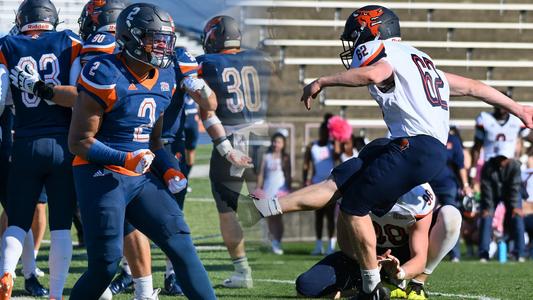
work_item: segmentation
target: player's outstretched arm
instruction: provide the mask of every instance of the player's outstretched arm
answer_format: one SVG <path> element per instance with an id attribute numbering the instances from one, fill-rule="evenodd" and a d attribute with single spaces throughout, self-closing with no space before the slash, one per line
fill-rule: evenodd
<path id="1" fill-rule="evenodd" d="M 311 108 L 311 102 L 320 92 L 323 88 L 328 87 L 336 86 L 355 87 L 364 86 L 372 84 L 379 84 L 390 78 L 393 72 L 392 67 L 386 60 L 382 59 L 371 65 L 357 68 L 352 68 L 346 71 L 333 75 L 321 77 L 304 87 L 302 96 L 300 101 L 304 102 L 305 106 L 308 110 Z"/>
<path id="2" fill-rule="evenodd" d="M 516 102 L 497 90 L 477 80 L 472 79 L 449 73 L 444 73 L 450 85 L 450 91 L 452 96 L 471 96 L 479 99 L 491 105 L 507 109 L 513 114 L 521 119 L 524 124 L 529 128 L 533 128 L 533 107 L 522 105 Z"/>

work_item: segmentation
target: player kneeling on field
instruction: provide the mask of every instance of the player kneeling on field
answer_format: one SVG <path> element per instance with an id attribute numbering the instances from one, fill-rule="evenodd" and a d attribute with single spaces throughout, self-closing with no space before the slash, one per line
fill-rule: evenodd
<path id="1" fill-rule="evenodd" d="M 442 259 L 453 247 L 459 235 L 461 222 L 460 212 L 454 207 L 449 205 L 439 207 L 433 212 L 435 205 L 435 198 L 430 186 L 427 183 L 416 187 L 409 192 L 403 195 L 390 211 L 383 216 L 371 215 L 377 239 L 377 246 L 376 251 L 381 267 L 381 272 L 384 279 L 393 286 L 390 298 L 427 299 L 423 286 L 423 281 L 415 279 L 425 279 L 435 268 Z M 332 254 L 327 256 L 304 273 L 299 276 L 296 281 L 296 289 L 299 294 L 306 297 L 337 297 L 344 295 L 352 294 L 361 289 L 362 277 L 359 264 L 357 258 L 350 255 L 346 250 L 349 246 L 349 235 L 343 226 L 339 226 L 338 241 L 341 251 Z M 407 286 L 405 280 L 412 280 Z M 345 221 L 340 217 L 339 222 Z"/>

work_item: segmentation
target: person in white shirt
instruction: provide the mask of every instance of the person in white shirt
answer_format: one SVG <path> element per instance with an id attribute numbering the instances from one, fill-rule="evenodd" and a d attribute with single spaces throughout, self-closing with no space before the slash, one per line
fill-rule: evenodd
<path id="1" fill-rule="evenodd" d="M 399 18 L 390 10 L 380 5 L 369 5 L 354 11 L 348 18 L 341 39 L 345 44 L 345 51 L 340 55 L 348 70 L 334 75 L 320 77 L 305 87 L 301 99 L 307 109 L 323 88 L 337 86 L 353 87 L 368 86 L 370 94 L 379 104 L 386 124 L 391 132 L 391 139 L 384 143 L 371 143 L 366 147 L 371 147 L 369 154 L 348 160 L 334 169 L 327 180 L 279 198 L 259 199 L 252 196 L 253 204 L 263 217 L 308 207 L 305 203 L 326 201 L 342 197 L 339 225 L 352 236 L 350 250 L 358 257 L 363 280 L 362 289 L 356 299 L 388 299 L 390 291 L 382 285 L 375 251 L 376 238 L 369 212 L 381 216 L 387 213 L 401 196 L 417 185 L 428 182 L 446 166 L 446 144 L 449 127 L 449 116 L 448 103 L 450 95 L 469 95 L 480 99 L 492 105 L 505 108 L 521 119 L 527 127 L 533 126 L 533 107 L 521 105 L 490 87 L 478 81 L 440 71 L 429 55 L 401 41 Z"/>
<path id="2" fill-rule="evenodd" d="M 518 118 L 512 115 L 506 109 L 495 108 L 493 112 L 481 112 L 476 119 L 476 126 L 474 144 L 471 150 L 473 162 L 478 161 L 482 148 L 484 155 L 484 164 L 482 169 L 480 182 L 481 190 L 480 208 L 481 214 L 479 249 L 479 257 L 482 262 L 486 262 L 489 258 L 489 247 L 492 240 L 492 220 L 495 208 L 501 200 L 506 205 L 506 219 L 510 219 L 511 227 L 509 231 L 513 240 L 515 241 L 516 259 L 520 261 L 524 261 L 525 252 L 524 225 L 521 197 L 520 198 L 521 180 L 520 162 L 516 158 L 517 143 L 521 137 L 526 138 L 530 132 Z M 475 169 L 471 169 L 470 175 L 475 175 Z"/>

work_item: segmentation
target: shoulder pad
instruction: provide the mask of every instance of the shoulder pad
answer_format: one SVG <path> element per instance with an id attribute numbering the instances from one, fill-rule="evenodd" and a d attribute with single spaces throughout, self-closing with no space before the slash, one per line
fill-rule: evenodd
<path id="1" fill-rule="evenodd" d="M 416 219 L 420 219 L 426 216 L 432 212 L 435 207 L 436 202 L 436 198 L 434 193 L 432 189 L 428 183 L 426 183 L 417 186 L 407 193 L 400 197 L 397 204 L 411 213 Z"/>
<path id="2" fill-rule="evenodd" d="M 366 43 L 360 45 L 355 49 L 351 67 L 352 68 L 362 67 L 370 65 L 378 61 L 382 58 L 387 56 L 385 52 L 385 48 L 384 44 L 380 39 L 375 41 L 370 41 Z"/>
<path id="3" fill-rule="evenodd" d="M 107 109 L 111 107 L 117 99 L 116 92 L 117 73 L 118 71 L 110 59 L 113 55 L 103 55 L 95 58 L 91 60 L 83 67 L 82 72 L 78 80 L 78 87 L 88 92 Z"/>
<path id="4" fill-rule="evenodd" d="M 187 76 L 196 75 L 198 70 L 199 65 L 194 56 L 189 53 L 185 48 L 176 48 L 175 61 L 175 65 L 183 75 L 183 76 Z"/>

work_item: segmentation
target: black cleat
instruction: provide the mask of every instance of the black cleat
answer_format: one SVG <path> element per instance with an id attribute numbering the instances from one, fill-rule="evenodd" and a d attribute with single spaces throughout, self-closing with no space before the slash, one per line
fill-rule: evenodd
<path id="1" fill-rule="evenodd" d="M 407 297 L 407 299 L 419 300 L 423 300 L 428 299 L 428 296 L 424 288 L 424 285 L 411 281 L 410 281 L 406 289 Z"/>
<path id="2" fill-rule="evenodd" d="M 386 287 L 379 283 L 372 292 L 368 294 L 363 291 L 359 291 L 358 295 L 351 299 L 354 300 L 390 300 L 390 290 Z"/>
<path id="3" fill-rule="evenodd" d="M 45 297 L 49 295 L 49 290 L 42 286 L 35 275 L 33 273 L 30 278 L 26 279 L 24 284 L 26 292 L 33 297 Z"/>
<path id="4" fill-rule="evenodd" d="M 120 274 L 113 280 L 109 286 L 109 288 L 111 291 L 113 295 L 115 295 L 123 292 L 127 289 L 133 285 L 133 277 L 125 272 L 123 269 Z"/>
<path id="5" fill-rule="evenodd" d="M 172 274 L 167 277 L 165 277 L 164 282 L 164 288 L 165 294 L 173 296 L 183 296 L 184 294 L 181 288 L 177 282 L 175 274 Z"/>

